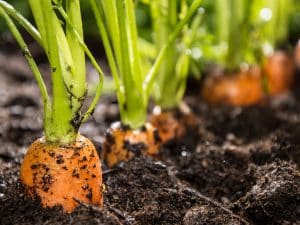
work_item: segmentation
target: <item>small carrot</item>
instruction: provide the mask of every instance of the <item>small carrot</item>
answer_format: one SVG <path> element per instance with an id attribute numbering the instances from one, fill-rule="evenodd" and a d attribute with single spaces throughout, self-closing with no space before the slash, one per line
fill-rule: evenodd
<path id="1" fill-rule="evenodd" d="M 79 0 L 60 1 L 42 0 L 28 0 L 37 25 L 36 29 L 10 5 L 4 1 L 0 0 L 0 14 L 6 21 L 13 35 L 20 46 L 38 83 L 44 103 L 44 137 L 37 140 L 30 146 L 21 165 L 20 178 L 28 195 L 35 198 L 39 198 L 43 207 L 61 206 L 65 212 L 71 213 L 77 205 L 79 201 L 96 205 L 101 207 L 103 203 L 102 190 L 102 174 L 100 160 L 93 144 L 86 138 L 78 134 L 79 127 L 89 116 L 93 112 L 101 93 L 103 73 L 83 41 L 83 33 Z M 51 69 L 52 89 L 52 98 L 50 98 L 43 78 L 22 36 L 12 19 L 16 19 L 44 49 L 48 58 Z M 87 92 L 85 54 L 88 56 L 100 76 L 100 80 L 94 99 L 84 114 L 81 110 Z M 62 25 L 61 19 L 65 19 L 66 24 Z"/>
<path id="2" fill-rule="evenodd" d="M 265 75 L 267 79 L 267 91 L 270 96 L 272 96 L 280 94 L 289 91 L 293 86 L 295 79 L 295 66 L 292 57 L 288 53 L 281 51 L 276 51 L 275 53 L 268 58 L 267 59 L 263 67 Z"/>
<path id="3" fill-rule="evenodd" d="M 134 130 L 127 126 L 122 126 L 120 122 L 114 123 L 107 131 L 105 140 L 103 144 L 102 158 L 106 161 L 107 165 L 111 167 L 122 161 L 127 161 L 136 156 L 144 155 L 155 156 L 159 154 L 159 150 L 162 145 L 170 141 L 181 137 L 185 134 L 187 127 L 191 127 L 195 126 L 195 118 L 191 115 L 181 115 L 180 118 L 176 118 L 173 112 L 164 112 L 157 114 L 153 114 L 150 118 L 150 122 L 145 124 L 142 128 Z"/>
<path id="4" fill-rule="evenodd" d="M 162 141 L 157 130 L 151 124 L 147 123 L 142 128 L 134 130 L 131 129 L 127 126 L 122 126 L 120 122 L 115 122 L 108 130 L 106 134 L 105 142 L 103 144 L 102 158 L 104 159 L 109 167 L 111 167 L 118 163 L 122 161 L 127 161 L 131 159 L 135 156 L 144 155 L 154 155 L 158 154 L 159 147 Z"/>
<path id="5" fill-rule="evenodd" d="M 121 161 L 126 161 L 130 159 L 135 155 L 144 154 L 148 154 L 153 155 L 158 154 L 158 149 L 161 142 L 159 131 L 150 124 L 145 123 L 149 99 L 152 93 L 155 81 L 159 77 L 159 68 L 165 64 L 165 59 L 170 57 L 168 53 L 176 41 L 177 37 L 193 17 L 201 4 L 201 0 L 194 0 L 189 6 L 184 4 L 184 13 L 167 36 L 167 39 L 161 43 L 157 52 L 157 56 L 150 68 L 144 66 L 145 58 L 141 58 L 141 50 L 137 40 L 139 40 L 137 26 L 135 18 L 135 13 L 134 1 L 128 0 L 120 0 L 116 1 L 106 0 L 98 1 L 94 0 L 90 0 L 91 7 L 93 11 L 100 33 L 106 53 L 109 65 L 115 85 L 116 93 L 118 100 L 120 115 L 122 123 L 128 125 L 130 129 L 119 124 L 112 126 L 108 131 L 103 146 L 102 157 L 107 162 L 108 166 L 112 166 Z M 176 89 L 181 98 L 185 86 L 186 66 L 179 66 L 176 70 L 184 71 L 177 76 L 178 82 L 175 82 Z M 189 58 L 188 54 L 184 54 L 181 65 L 186 65 Z M 172 1 L 172 10 L 177 12 L 176 1 Z"/>
<path id="6" fill-rule="evenodd" d="M 255 104 L 261 102 L 263 98 L 264 94 L 262 86 L 262 82 L 260 69 L 256 68 L 251 68 L 251 69 L 235 74 L 230 74 L 222 76 L 223 77 L 213 78 L 209 77 L 205 82 L 202 91 L 201 95 L 206 101 L 210 103 L 225 104 L 236 106 L 247 106 Z"/>
<path id="7" fill-rule="evenodd" d="M 167 142 L 176 137 L 181 136 L 182 132 L 183 134 L 183 129 L 179 124 L 177 120 L 176 120 L 171 112 L 162 112 L 164 113 L 155 114 L 151 116 L 150 121 L 153 126 L 157 129 L 161 138 L 163 142 Z"/>
<path id="8" fill-rule="evenodd" d="M 294 48 L 294 58 L 295 64 L 298 69 L 300 68 L 300 41 L 299 39 L 295 47 Z"/>

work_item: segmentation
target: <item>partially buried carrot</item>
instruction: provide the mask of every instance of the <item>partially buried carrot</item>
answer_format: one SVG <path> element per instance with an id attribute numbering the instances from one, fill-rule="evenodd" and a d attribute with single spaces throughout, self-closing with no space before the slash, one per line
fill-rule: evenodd
<path id="1" fill-rule="evenodd" d="M 216 78 L 214 77 L 208 77 L 204 84 L 201 95 L 206 101 L 210 103 L 221 104 L 227 104 L 235 106 L 247 106 L 262 102 L 264 95 L 262 84 L 262 79 L 260 69 L 256 67 L 247 70 L 236 73 L 225 75 Z"/>
<path id="2" fill-rule="evenodd" d="M 158 154 L 159 147 L 162 141 L 157 130 L 151 124 L 147 123 L 140 129 L 132 130 L 128 126 L 124 126 L 119 122 L 115 122 L 108 130 L 106 134 L 105 142 L 103 144 L 102 158 L 104 159 L 109 167 L 111 167 L 118 163 L 122 161 L 127 161 L 131 159 L 135 156 L 146 155 L 154 155 Z"/>
<path id="3" fill-rule="evenodd" d="M 139 40 L 137 26 L 135 16 L 135 8 L 134 1 L 130 0 L 120 0 L 116 1 L 106 0 L 98 1 L 94 0 L 90 0 L 92 10 L 93 10 L 107 56 L 109 65 L 115 85 L 116 93 L 118 100 L 120 115 L 122 123 L 128 125 L 128 127 L 120 124 L 114 125 L 108 130 L 103 146 L 102 155 L 103 159 L 107 162 L 108 166 L 112 166 L 121 161 L 126 161 L 137 155 L 143 155 L 147 154 L 154 155 L 158 154 L 158 149 L 162 142 L 160 135 L 160 131 L 151 124 L 145 124 L 149 100 L 154 91 L 155 81 L 158 77 L 168 81 L 167 77 L 163 77 L 159 76 L 159 68 L 166 63 L 165 59 L 170 58 L 168 53 L 173 49 L 173 45 L 178 37 L 198 10 L 202 0 L 195 0 L 188 6 L 183 3 L 184 13 L 178 20 L 173 18 L 172 19 L 173 28 L 168 32 L 167 39 L 159 44 L 155 58 L 151 67 L 145 70 L 143 63 L 145 61 L 140 54 L 141 50 L 137 40 Z M 179 73 L 176 75 L 177 81 L 173 85 L 173 87 L 169 86 L 168 91 L 175 89 L 179 92 L 177 97 L 170 95 L 178 100 L 182 96 L 184 91 L 187 63 L 189 57 L 184 52 L 180 65 L 177 69 Z M 175 2 L 171 8 L 176 14 L 177 8 Z"/>
<path id="4" fill-rule="evenodd" d="M 77 133 L 81 123 L 87 120 L 94 110 L 101 93 L 103 74 L 101 69 L 83 41 L 83 33 L 79 0 L 58 1 L 44 0 L 28 0 L 37 25 L 36 29 L 10 5 L 4 1 L 0 0 L 0 14 L 6 21 L 13 35 L 20 46 L 38 83 L 44 103 L 44 137 L 37 140 L 30 146 L 21 165 L 20 178 L 29 196 L 40 200 L 43 207 L 49 207 L 60 206 L 66 212 L 71 213 L 80 202 L 89 203 L 101 207 L 103 203 L 102 194 L 102 174 L 100 161 L 94 146 L 89 140 Z M 51 69 L 52 91 L 51 99 L 42 76 L 22 36 L 11 17 L 17 20 L 43 48 L 47 55 Z M 87 91 L 85 54 L 87 55 L 100 76 L 95 95 L 86 112 L 81 111 Z M 63 18 L 65 23 L 60 22 Z"/>
<path id="5" fill-rule="evenodd" d="M 122 161 L 127 161 L 136 156 L 144 155 L 155 156 L 159 154 L 160 147 L 167 142 L 180 138 L 184 135 L 188 127 L 192 127 L 195 126 L 195 119 L 192 114 L 186 115 L 182 115 L 177 119 L 172 111 L 154 114 L 150 117 L 150 122 L 145 124 L 142 128 L 134 130 L 127 126 L 123 126 L 120 122 L 114 123 L 107 131 L 105 140 L 103 144 L 102 157 L 110 168 L 111 167 Z"/>
<path id="6" fill-rule="evenodd" d="M 287 53 L 288 52 L 280 51 L 276 51 L 274 54 L 267 58 L 267 59 L 264 65 L 264 71 L 265 75 L 267 78 L 267 90 L 268 94 L 272 96 L 276 95 L 281 94 L 290 90 L 293 86 L 295 79 L 295 64 L 294 64 L 292 56 Z"/>
<path id="7" fill-rule="evenodd" d="M 76 142 L 69 144 L 65 144 L 47 143 L 45 138 L 38 139 L 30 146 L 24 159 L 21 168 L 20 177 L 23 184 L 25 184 L 27 193 L 32 196 L 36 194 L 40 197 L 43 207 L 52 207 L 60 204 L 66 212 L 71 212 L 76 206 L 78 201 L 94 204 L 100 206 L 102 205 L 102 191 L 101 193 L 102 177 L 101 166 L 99 162 L 99 158 L 96 150 L 93 144 L 84 136 L 78 135 Z"/>
<path id="8" fill-rule="evenodd" d="M 294 48 L 294 58 L 295 64 L 298 70 L 300 67 L 300 41 L 299 39 L 295 47 Z"/>

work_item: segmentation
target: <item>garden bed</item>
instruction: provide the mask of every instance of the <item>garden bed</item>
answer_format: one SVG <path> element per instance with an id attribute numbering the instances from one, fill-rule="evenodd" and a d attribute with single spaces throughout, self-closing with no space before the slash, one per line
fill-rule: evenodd
<path id="1" fill-rule="evenodd" d="M 186 225 L 203 224 L 300 224 L 300 102 L 296 94 L 287 96 L 279 102 L 246 108 L 236 108 L 221 106 L 210 106 L 200 101 L 195 86 L 189 86 L 189 93 L 185 100 L 195 113 L 197 124 L 196 128 L 189 131 L 184 139 L 166 144 L 157 158 L 150 158 L 139 157 L 110 169 L 103 165 L 103 174 L 105 186 L 104 209 L 97 208 L 82 203 L 72 214 L 63 214 L 59 208 L 49 209 L 42 209 L 37 201 L 33 201 L 24 196 L 21 185 L 18 180 L 20 163 L 29 144 L 42 134 L 42 111 L 38 88 L 21 54 L 0 52 L 0 138 L 1 142 L 0 153 L 0 224 L 144 224 L 182 224 Z M 81 127 L 81 132 L 92 140 L 100 153 L 106 128 L 113 122 L 119 119 L 117 103 L 112 96 L 103 96 L 91 119 Z"/>

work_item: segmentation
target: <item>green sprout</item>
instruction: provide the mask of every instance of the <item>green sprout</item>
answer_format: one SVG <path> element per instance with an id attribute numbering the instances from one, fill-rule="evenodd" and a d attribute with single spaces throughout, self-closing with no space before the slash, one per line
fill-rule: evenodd
<path id="1" fill-rule="evenodd" d="M 191 48 L 202 20 L 203 10 L 199 9 L 196 15 L 190 23 L 185 25 L 179 37 L 171 43 L 169 48 L 158 71 L 157 79 L 154 82 L 152 94 L 157 105 L 164 109 L 172 108 L 178 105 L 184 95 L 187 77 L 189 70 L 192 52 Z M 154 1 L 143 2 L 149 5 L 152 22 L 152 31 L 153 41 L 150 43 L 143 39 L 139 40 L 142 47 L 142 54 L 146 59 L 146 63 L 151 65 L 151 62 L 157 57 L 157 53 L 164 45 L 167 41 L 169 36 L 177 25 L 179 20 L 186 15 L 188 8 L 188 4 L 186 0 L 179 1 L 169 0 L 152 0 Z M 149 49 L 154 49 L 151 51 L 147 50 Z"/>
<path id="2" fill-rule="evenodd" d="M 275 48 L 286 40 L 288 33 L 290 19 L 293 12 L 294 2 L 293 0 L 233 0 L 217 0 L 211 3 L 213 10 L 206 16 L 216 18 L 212 26 L 207 26 L 206 36 L 200 38 L 199 42 L 205 43 L 204 39 L 211 34 L 213 39 L 210 43 L 210 48 L 202 50 L 205 59 L 215 62 L 229 70 L 235 70 L 239 68 L 242 63 L 253 64 L 260 64 L 266 54 L 270 54 Z"/>
<path id="3" fill-rule="evenodd" d="M 284 43 L 287 39 L 289 30 L 289 26 L 293 15 L 295 11 L 295 0 L 275 0 L 277 1 L 266 0 L 258 1 L 260 0 L 255 0 L 252 7 L 252 14 L 251 23 L 254 24 L 255 29 L 256 33 L 256 37 L 260 42 L 265 55 L 273 52 L 275 48 Z M 266 48 L 271 50 L 268 52 Z"/>
<path id="4" fill-rule="evenodd" d="M 93 10 L 105 49 L 112 75 L 114 80 L 120 111 L 122 122 L 133 128 L 139 127 L 143 125 L 146 119 L 146 115 L 149 97 L 152 91 L 153 84 L 155 83 L 162 65 L 172 49 L 173 44 L 179 34 L 197 10 L 200 4 L 201 0 L 195 0 L 187 11 L 184 17 L 173 26 L 172 32 L 169 32 L 161 44 L 159 53 L 150 68 L 143 67 L 142 58 L 140 52 L 140 47 L 138 44 L 138 38 L 134 4 L 132 0 L 89 0 Z"/>
<path id="5" fill-rule="evenodd" d="M 20 14 L 7 2 L 0 0 L 0 14 L 5 20 L 12 34 L 20 46 L 32 70 L 41 92 L 44 106 L 44 129 L 46 141 L 51 142 L 70 143 L 76 140 L 77 135 L 80 124 L 86 120 L 92 114 L 100 96 L 103 82 L 103 74 L 101 69 L 85 44 L 83 40 L 83 32 L 79 0 L 66 0 L 63 8 L 63 1 L 59 0 L 29 0 L 29 4 L 36 24 L 36 28 Z M 13 21 L 16 20 L 40 45 L 44 50 L 49 61 L 51 70 L 52 90 L 52 99 L 49 95 L 42 76 L 36 63 L 21 34 Z M 85 55 L 87 55 L 93 65 L 96 69 L 100 77 L 95 96 L 92 101 L 87 110 L 83 114 L 81 111 L 87 92 Z"/>

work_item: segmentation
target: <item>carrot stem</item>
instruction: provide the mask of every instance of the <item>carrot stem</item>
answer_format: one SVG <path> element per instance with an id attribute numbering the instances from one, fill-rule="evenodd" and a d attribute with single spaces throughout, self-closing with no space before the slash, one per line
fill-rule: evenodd
<path id="1" fill-rule="evenodd" d="M 143 89 L 146 93 L 148 97 L 150 93 L 153 86 L 153 84 L 157 76 L 160 67 L 169 49 L 169 48 L 176 39 L 179 34 L 194 14 L 198 9 L 202 1 L 203 0 L 194 0 L 188 11 L 185 16 L 175 27 L 172 33 L 170 34 L 166 43 L 160 51 L 154 64 L 148 73 L 143 83 Z"/>
<path id="2" fill-rule="evenodd" d="M 103 83 L 103 73 L 92 54 L 84 43 L 80 4 L 79 0 L 65 0 L 66 11 L 64 10 L 62 1 L 53 0 L 29 0 L 29 4 L 36 23 L 37 29 L 32 25 L 14 9 L 11 5 L 4 1 L 0 0 L 1 15 L 4 17 L 8 24 L 10 29 L 24 52 L 41 90 L 44 103 L 44 129 L 46 141 L 65 144 L 72 143 L 76 140 L 80 124 L 88 118 L 92 114 L 97 103 L 100 97 Z M 10 17 L 18 21 L 33 37 L 43 47 L 48 58 L 51 70 L 52 88 L 52 99 L 49 98 L 43 79 L 38 68 L 21 35 Z M 87 92 L 85 60 L 85 54 L 88 56 L 99 75 L 99 82 L 97 86 L 96 93 L 86 112 L 82 113 L 81 111 Z M 66 26 L 61 25 L 61 19 L 57 14 L 57 10 L 66 21 Z"/>
<path id="3" fill-rule="evenodd" d="M 163 63 L 163 59 L 167 56 L 167 52 L 184 26 L 193 15 L 200 5 L 201 0 L 195 0 L 192 4 L 191 9 L 187 12 L 187 16 L 180 21 L 174 32 L 170 35 L 168 40 L 162 48 L 156 62 L 148 74 L 142 72 L 145 70 L 141 66 L 141 61 L 140 50 L 138 44 L 138 38 L 134 10 L 134 2 L 131 0 L 104 0 L 98 1 L 94 0 L 90 0 L 90 4 L 94 13 L 107 56 L 109 65 L 114 79 L 122 122 L 128 125 L 132 128 L 137 128 L 141 126 L 145 123 L 147 108 L 150 94 L 153 82 L 157 74 L 159 66 Z M 178 5 L 173 2 L 172 7 L 173 9 Z M 174 12 L 170 17 L 174 20 Z"/>

